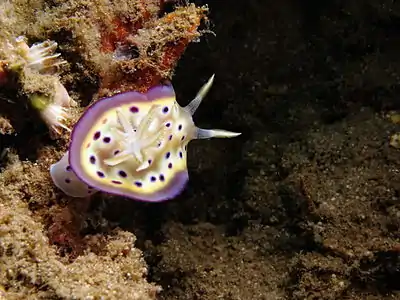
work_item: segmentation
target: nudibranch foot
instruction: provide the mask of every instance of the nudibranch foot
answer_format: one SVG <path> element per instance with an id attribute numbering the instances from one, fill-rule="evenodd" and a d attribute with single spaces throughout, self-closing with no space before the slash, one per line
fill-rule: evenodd
<path id="1" fill-rule="evenodd" d="M 73 171 L 68 162 L 68 151 L 58 162 L 50 166 L 50 174 L 55 185 L 60 189 L 66 194 L 72 197 L 78 197 L 78 198 L 90 196 L 97 192 L 97 190 L 89 186 L 76 177 Z"/>
<path id="2" fill-rule="evenodd" d="M 192 116 L 211 87 L 214 79 L 214 74 L 186 107 L 182 107 L 177 103 L 172 85 L 160 85 L 150 89 L 147 93 L 131 92 L 122 93 L 109 98 L 101 99 L 88 108 L 75 126 L 72 132 L 68 157 L 70 166 L 77 179 L 82 180 L 82 186 L 76 188 L 75 195 L 80 194 L 86 195 L 88 185 L 104 192 L 144 201 L 157 202 L 174 198 L 183 190 L 188 180 L 187 159 L 187 144 L 194 139 L 202 139 L 215 137 L 230 138 L 241 134 L 218 129 L 212 130 L 200 129 L 194 124 Z M 52 176 L 57 186 L 64 189 L 69 194 L 74 193 L 60 184 L 65 178 L 65 173 L 59 172 L 53 167 Z"/>

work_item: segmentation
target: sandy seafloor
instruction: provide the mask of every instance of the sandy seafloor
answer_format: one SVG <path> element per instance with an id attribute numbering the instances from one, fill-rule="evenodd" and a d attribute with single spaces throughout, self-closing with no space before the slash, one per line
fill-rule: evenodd
<path id="1" fill-rule="evenodd" d="M 157 299 L 239 299 L 243 300 L 272 299 L 354 299 L 377 300 L 400 299 L 400 168 L 400 150 L 389 145 L 390 137 L 400 130 L 386 115 L 400 108 L 399 90 L 400 60 L 400 4 L 392 1 L 314 1 L 216 0 L 194 2 L 199 5 L 209 4 L 211 28 L 217 35 L 205 34 L 198 43 L 191 43 L 178 65 L 173 80 L 179 103 L 188 103 L 199 87 L 212 73 L 216 74 L 216 83 L 194 118 L 201 127 L 227 129 L 244 133 L 239 138 L 227 140 L 194 141 L 189 147 L 188 160 L 190 181 L 184 192 L 174 200 L 157 204 L 144 204 L 120 198 L 96 196 L 90 203 L 87 214 L 98 218 L 97 226 L 86 226 L 80 235 L 109 234 L 111 228 L 120 228 L 137 236 L 136 246 L 141 250 L 148 268 L 147 280 L 163 287 Z M 2 138 L 9 147 L 24 148 L 22 141 L 17 138 Z M 39 211 L 32 204 L 33 215 Z"/>

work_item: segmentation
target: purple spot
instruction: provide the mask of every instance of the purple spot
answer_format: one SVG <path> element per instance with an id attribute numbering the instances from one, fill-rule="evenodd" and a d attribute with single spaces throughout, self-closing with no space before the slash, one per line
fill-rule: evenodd
<path id="1" fill-rule="evenodd" d="M 187 146 L 185 144 L 184 150 L 186 151 L 187 150 Z"/>
<path id="2" fill-rule="evenodd" d="M 90 163 L 95 164 L 96 160 L 96 159 L 92 154 L 90 157 Z"/>
<path id="3" fill-rule="evenodd" d="M 182 142 L 185 138 L 185 136 L 182 136 L 181 140 Z"/>
<path id="4" fill-rule="evenodd" d="M 112 183 L 117 184 L 122 184 L 122 182 L 121 181 L 113 180 L 112 179 Z"/>
<path id="5" fill-rule="evenodd" d="M 156 177 L 155 176 L 151 176 L 150 180 L 153 182 L 157 181 L 156 180 Z"/>
<path id="6" fill-rule="evenodd" d="M 133 107 L 130 107 L 130 111 L 133 113 L 137 113 L 139 110 L 139 108 L 135 106 L 131 106 Z"/>
<path id="7" fill-rule="evenodd" d="M 66 168 L 67 173 L 68 172 L 71 171 L 71 167 L 68 165 Z"/>
<path id="8" fill-rule="evenodd" d="M 72 182 L 71 181 L 68 177 L 66 180 L 65 178 L 65 182 L 68 184 Z"/>
<path id="9" fill-rule="evenodd" d="M 180 150 L 179 155 L 179 157 L 182 158 L 183 156 L 182 152 Z"/>
<path id="10" fill-rule="evenodd" d="M 168 158 L 169 160 L 170 154 L 170 152 L 167 152 L 165 156 L 167 160 Z"/>
<path id="11" fill-rule="evenodd" d="M 90 194 L 94 191 L 89 190 L 88 193 L 89 194 Z"/>
<path id="12" fill-rule="evenodd" d="M 106 177 L 105 176 L 103 172 L 97 171 L 97 175 L 102 178 Z"/>
<path id="13" fill-rule="evenodd" d="M 121 151 L 119 150 L 115 150 L 114 153 L 114 155 L 116 155 Z"/>
<path id="14" fill-rule="evenodd" d="M 169 163 L 168 166 L 169 169 L 173 168 L 172 167 L 172 163 Z"/>
<path id="15" fill-rule="evenodd" d="M 94 188 L 92 186 L 88 186 L 89 191 L 90 190 Z"/>
<path id="16" fill-rule="evenodd" d="M 162 173 L 159 177 L 160 181 L 164 181 L 165 179 L 164 175 Z"/>
<path id="17" fill-rule="evenodd" d="M 149 166 L 152 162 L 152 160 L 150 158 L 148 161 Z"/>
<path id="18" fill-rule="evenodd" d="M 110 137 L 105 137 L 104 139 L 103 137 L 103 142 L 108 143 L 112 140 L 111 139 Z"/>
<path id="19" fill-rule="evenodd" d="M 158 147 L 162 146 L 161 145 L 161 142 L 159 142 L 157 146 Z"/>
<path id="20" fill-rule="evenodd" d="M 120 175 L 120 176 L 125 178 L 126 176 L 127 178 L 127 173 L 125 171 L 121 170 L 117 173 Z"/>
<path id="21" fill-rule="evenodd" d="M 169 127 L 170 127 L 171 123 L 167 122 L 169 123 L 165 123 L 167 124 L 164 126 Z"/>
<path id="22" fill-rule="evenodd" d="M 170 135 L 169 138 L 169 140 L 172 140 L 172 137 L 174 136 Z"/>
<path id="23" fill-rule="evenodd" d="M 178 128 L 178 130 L 181 130 L 182 129 L 182 125 L 179 125 Z"/>
<path id="24" fill-rule="evenodd" d="M 98 131 L 94 134 L 93 139 L 95 140 L 99 139 L 101 134 L 100 131 Z"/>
<path id="25" fill-rule="evenodd" d="M 163 113 L 167 113 L 169 111 L 168 107 L 164 107 L 163 109 Z"/>
<path id="26" fill-rule="evenodd" d="M 138 181 L 136 181 L 135 184 L 137 187 L 141 187 L 142 185 L 142 183 Z"/>

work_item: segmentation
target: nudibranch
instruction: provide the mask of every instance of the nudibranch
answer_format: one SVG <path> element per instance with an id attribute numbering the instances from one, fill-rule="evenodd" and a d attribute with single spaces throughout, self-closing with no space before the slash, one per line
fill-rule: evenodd
<path id="1" fill-rule="evenodd" d="M 75 197 L 85 197 L 99 191 L 144 201 L 157 202 L 174 198 L 182 191 L 188 180 L 187 159 L 187 144 L 194 139 L 206 139 L 215 137 L 224 138 L 236 137 L 241 134 L 222 130 L 202 129 L 195 126 L 192 117 L 213 83 L 214 74 L 201 89 L 196 96 L 186 107 L 182 107 L 177 103 L 174 90 L 171 84 L 152 87 L 146 94 L 133 91 L 123 93 L 107 98 L 101 99 L 88 108 L 73 129 L 68 153 L 58 162 L 51 166 L 50 172 L 55 185 L 69 195 Z"/>

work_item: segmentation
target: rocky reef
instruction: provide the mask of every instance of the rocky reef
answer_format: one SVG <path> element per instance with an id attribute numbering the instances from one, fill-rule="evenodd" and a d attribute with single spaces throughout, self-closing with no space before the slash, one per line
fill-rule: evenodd
<path id="1" fill-rule="evenodd" d="M 87 105 L 106 95 L 111 95 L 129 90 L 144 91 L 163 80 L 171 79 L 175 66 L 189 43 L 199 38 L 201 34 L 198 28 L 206 18 L 207 8 L 188 4 L 172 7 L 161 1 L 84 1 L 27 1 L 3 2 L 0 7 L 0 24 L 2 28 L 0 35 L 0 134 L 0 147 L 2 171 L 0 177 L 0 298 L 12 299 L 155 299 L 160 287 L 145 280 L 148 270 L 141 251 L 135 248 L 135 235 L 89 213 L 90 200 L 84 199 L 77 201 L 68 197 L 54 187 L 49 175 L 49 165 L 62 154 L 69 142 L 70 130 Z M 90 232 L 92 228 L 105 226 L 103 230 Z"/>

